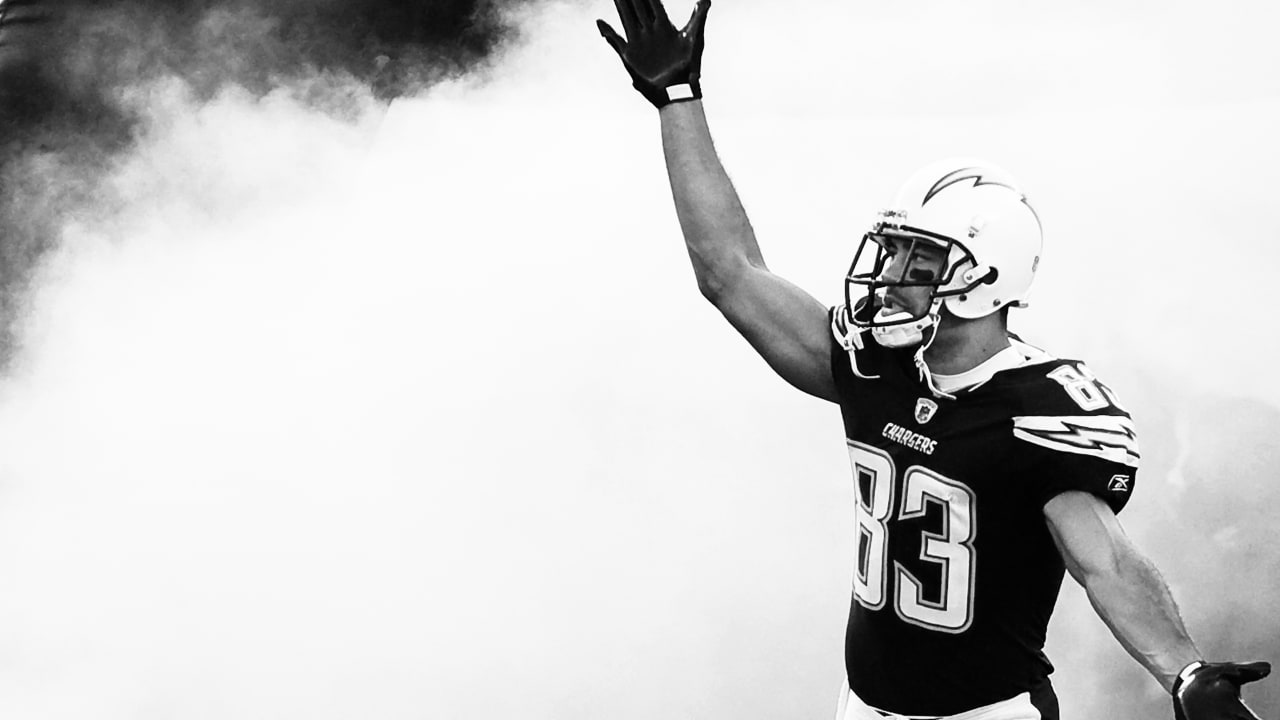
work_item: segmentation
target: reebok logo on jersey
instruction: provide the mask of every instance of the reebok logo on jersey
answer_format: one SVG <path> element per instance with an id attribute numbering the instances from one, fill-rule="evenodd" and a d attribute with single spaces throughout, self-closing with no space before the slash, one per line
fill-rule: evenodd
<path id="1" fill-rule="evenodd" d="M 1130 476 L 1118 474 L 1112 476 L 1108 485 L 1108 490 L 1114 492 L 1129 492 L 1129 484 L 1131 480 Z"/>
<path id="2" fill-rule="evenodd" d="M 882 431 L 882 436 L 886 438 L 927 455 L 932 455 L 936 447 L 936 441 L 930 438 L 914 432 L 890 422 L 886 424 Z"/>
<path id="3" fill-rule="evenodd" d="M 917 402 L 914 416 L 917 423 L 922 424 L 928 423 L 931 420 L 938 409 L 937 403 L 927 398 L 919 398 Z"/>

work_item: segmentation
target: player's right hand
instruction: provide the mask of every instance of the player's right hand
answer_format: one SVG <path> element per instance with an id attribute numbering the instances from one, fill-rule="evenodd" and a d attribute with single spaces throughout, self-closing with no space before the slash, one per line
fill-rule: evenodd
<path id="1" fill-rule="evenodd" d="M 1179 678 L 1173 689 L 1173 700 L 1176 720 L 1260 720 L 1240 699 L 1240 685 L 1264 678 L 1270 673 L 1270 664 L 1265 662 L 1244 663 L 1204 663 Z"/>
<path id="2" fill-rule="evenodd" d="M 677 31 L 669 19 L 660 0 L 614 0 L 626 35 L 625 41 L 605 20 L 597 20 L 597 26 L 602 36 L 618 54 L 631 77 L 635 88 L 656 107 L 660 108 L 672 102 L 701 98 L 700 65 L 703 46 L 703 31 L 711 0 L 698 0 L 691 17 L 682 30 Z"/>

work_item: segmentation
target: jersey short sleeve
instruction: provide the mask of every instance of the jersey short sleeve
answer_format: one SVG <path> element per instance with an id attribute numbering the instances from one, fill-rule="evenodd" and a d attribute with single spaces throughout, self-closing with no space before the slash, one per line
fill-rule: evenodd
<path id="1" fill-rule="evenodd" d="M 1063 360 L 1039 366 L 1037 374 L 1023 389 L 1020 412 L 1012 417 L 1012 431 L 1025 466 L 1034 501 L 1042 505 L 1060 493 L 1075 490 L 1091 493 L 1104 499 L 1116 513 L 1124 507 L 1133 491 L 1140 457 L 1136 429 L 1129 414 L 1119 405 L 1112 391 L 1096 379 L 1086 366 L 1078 361 Z"/>

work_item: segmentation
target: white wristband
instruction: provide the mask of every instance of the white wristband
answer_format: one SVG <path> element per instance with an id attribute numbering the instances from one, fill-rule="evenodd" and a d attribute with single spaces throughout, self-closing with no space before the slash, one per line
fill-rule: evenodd
<path id="1" fill-rule="evenodd" d="M 674 102 L 674 101 L 694 99 L 695 95 L 692 86 L 687 83 L 680 84 L 669 86 L 665 89 L 669 101 Z"/>

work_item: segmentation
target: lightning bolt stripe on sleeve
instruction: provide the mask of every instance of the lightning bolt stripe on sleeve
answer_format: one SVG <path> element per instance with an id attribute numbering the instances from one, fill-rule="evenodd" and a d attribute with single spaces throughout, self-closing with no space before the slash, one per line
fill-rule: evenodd
<path id="1" fill-rule="evenodd" d="M 1128 417 L 1112 415 L 1090 416 L 1015 416 L 1013 433 L 1015 437 L 1052 450 L 1088 455 L 1136 468 L 1140 457 L 1136 434 L 1132 421 Z"/>

